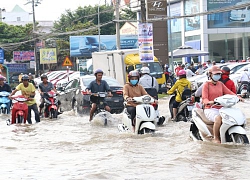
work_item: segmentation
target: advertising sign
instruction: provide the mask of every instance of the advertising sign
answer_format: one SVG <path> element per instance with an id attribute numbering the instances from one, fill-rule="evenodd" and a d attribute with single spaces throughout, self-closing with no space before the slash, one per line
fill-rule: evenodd
<path id="1" fill-rule="evenodd" d="M 6 64 L 8 68 L 9 73 L 11 73 L 18 72 L 23 73 L 27 71 L 27 64 L 19 63 L 15 63 L 17 64 Z"/>
<path id="2" fill-rule="evenodd" d="M 4 50 L 2 49 L 0 49 L 0 64 L 3 64 L 4 62 Z"/>
<path id="3" fill-rule="evenodd" d="M 50 64 L 57 63 L 57 57 L 56 48 L 48 48 L 46 49 L 40 49 L 40 64 Z"/>
<path id="4" fill-rule="evenodd" d="M 167 63 L 168 59 L 168 40 L 167 25 L 166 21 L 154 21 L 153 24 L 153 36 L 154 54 L 158 59 L 161 64 L 163 64 Z M 148 0 L 146 4 L 147 4 L 147 13 L 148 19 L 159 18 L 163 18 L 167 16 L 167 1 L 165 0 Z"/>
<path id="5" fill-rule="evenodd" d="M 172 33 L 177 32 L 181 32 L 181 28 L 182 26 L 181 22 L 181 18 L 177 18 L 179 19 L 172 19 L 169 21 L 167 22 L 171 22 L 171 25 L 168 26 L 168 32 L 170 32 L 170 29 L 171 27 L 171 31 Z M 167 11 L 168 17 L 169 15 L 172 16 L 180 16 L 181 14 L 181 3 L 174 3 L 176 4 L 171 4 L 170 7 L 170 11 L 171 12 Z"/>
<path id="6" fill-rule="evenodd" d="M 70 36 L 70 56 L 73 57 L 87 57 L 85 58 L 92 57 L 92 52 L 98 52 L 99 50 L 99 37 L 98 35 L 95 35 L 91 36 Z M 116 35 L 101 35 L 100 38 L 100 51 L 116 50 Z M 121 35 L 120 39 L 120 48 L 123 49 L 137 49 L 138 47 L 138 39 L 137 35 Z"/>
<path id="7" fill-rule="evenodd" d="M 221 28 L 246 27 L 250 27 L 250 6 L 244 6 L 244 8 L 233 10 L 226 12 L 217 13 L 209 15 L 208 16 L 208 28 Z M 247 0 L 207 0 L 207 7 L 208 11 L 210 11 L 216 9 L 225 8 L 231 6 L 235 6 L 250 2 Z"/>
<path id="8" fill-rule="evenodd" d="M 184 8 L 185 14 L 186 15 L 199 13 L 200 11 L 200 0 L 185 0 Z M 200 16 L 196 16 L 192 17 L 189 17 L 185 18 L 185 30 L 188 31 L 196 30 L 200 29 Z"/>
<path id="9" fill-rule="evenodd" d="M 154 60 L 153 40 L 153 24 L 151 23 L 140 23 L 138 27 L 138 37 L 139 49 L 140 61 L 143 62 L 153 62 Z"/>
<path id="10" fill-rule="evenodd" d="M 29 61 L 34 60 L 34 51 L 13 51 L 13 60 L 16 61 Z"/>

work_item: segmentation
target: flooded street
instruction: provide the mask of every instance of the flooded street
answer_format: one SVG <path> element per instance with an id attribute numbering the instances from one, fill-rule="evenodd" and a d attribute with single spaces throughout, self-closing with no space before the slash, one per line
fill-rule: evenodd
<path id="1" fill-rule="evenodd" d="M 1 127 L 0 136 L 1 141 L 0 150 L 0 179 L 171 179 L 225 179 L 229 180 L 240 179 L 249 179 L 250 174 L 249 170 L 250 162 L 250 149 L 249 145 L 245 146 L 225 145 L 220 145 L 207 142 L 194 142 L 189 137 L 190 122 L 165 122 L 163 126 L 159 127 L 155 135 L 141 135 L 137 136 L 130 133 L 119 133 L 117 127 L 121 120 L 121 114 L 113 115 L 109 117 L 109 124 L 106 128 L 100 123 L 100 119 L 96 118 L 92 123 L 88 123 L 88 116 L 84 116 L 80 117 L 73 112 L 64 112 L 57 120 L 41 119 L 41 123 L 30 125 L 15 125 L 7 126 L 5 121 L 7 117 L 1 116 L 0 127 Z M 250 102 L 237 104 L 242 109 L 248 119 L 247 132 L 248 138 L 250 138 L 250 114 L 249 110 Z M 167 99 L 162 99 L 159 106 L 161 115 L 169 117 Z"/>

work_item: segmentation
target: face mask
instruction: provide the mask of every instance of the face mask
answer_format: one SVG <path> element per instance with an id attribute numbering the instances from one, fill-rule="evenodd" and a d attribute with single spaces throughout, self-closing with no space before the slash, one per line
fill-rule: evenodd
<path id="1" fill-rule="evenodd" d="M 138 82 L 138 80 L 130 80 L 130 82 L 132 85 L 136 85 Z"/>
<path id="2" fill-rule="evenodd" d="M 221 75 L 217 74 L 216 75 L 212 75 L 212 79 L 215 81 L 219 81 L 219 80 L 221 77 Z"/>

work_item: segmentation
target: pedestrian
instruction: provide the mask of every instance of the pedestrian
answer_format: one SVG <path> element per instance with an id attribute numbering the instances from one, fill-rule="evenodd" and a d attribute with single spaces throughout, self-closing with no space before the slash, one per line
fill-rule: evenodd
<path id="1" fill-rule="evenodd" d="M 29 100 L 25 102 L 28 106 L 28 115 L 27 120 L 29 124 L 32 124 L 31 117 L 31 110 L 33 110 L 35 115 L 35 119 L 37 123 L 40 122 L 40 118 L 39 114 L 38 109 L 35 98 L 35 87 L 30 83 L 29 82 L 29 76 L 27 75 L 23 75 L 21 81 L 22 79 L 22 83 L 19 84 L 14 91 L 10 94 L 9 98 L 12 99 L 13 99 L 12 96 L 13 95 L 18 91 L 20 90 L 23 96 L 24 96 L 29 99 Z"/>

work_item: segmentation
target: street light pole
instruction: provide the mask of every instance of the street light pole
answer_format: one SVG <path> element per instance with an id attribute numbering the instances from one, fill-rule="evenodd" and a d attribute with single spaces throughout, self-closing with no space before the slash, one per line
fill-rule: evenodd
<path id="1" fill-rule="evenodd" d="M 4 9 L 0 8 L 0 21 L 1 23 L 4 18 L 5 20 L 5 17 L 2 17 L 2 12 L 4 12 L 6 10 L 3 8 Z"/>
<path id="2" fill-rule="evenodd" d="M 116 16 L 116 44 L 117 50 L 120 50 L 120 31 L 119 16 L 119 10 L 120 0 L 116 0 L 115 8 Z"/>
<path id="3" fill-rule="evenodd" d="M 101 48 L 100 43 L 101 45 L 100 40 L 100 1 L 102 0 L 99 0 L 98 7 L 98 31 L 99 45 L 99 53 L 101 50 Z"/>
<path id="4" fill-rule="evenodd" d="M 170 63 L 169 64 L 172 71 L 173 73 L 174 71 L 174 66 L 173 61 L 174 63 L 173 58 L 173 47 L 172 40 L 172 36 L 171 21 L 172 21 L 170 18 L 169 22 L 169 29 L 170 41 L 169 45 L 170 45 L 171 56 Z M 168 12 L 169 16 L 170 17 L 171 17 L 170 7 L 171 3 L 170 5 L 170 0 L 168 0 L 168 8 L 169 14 Z"/>

